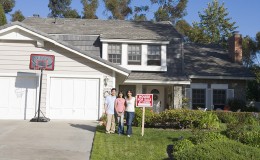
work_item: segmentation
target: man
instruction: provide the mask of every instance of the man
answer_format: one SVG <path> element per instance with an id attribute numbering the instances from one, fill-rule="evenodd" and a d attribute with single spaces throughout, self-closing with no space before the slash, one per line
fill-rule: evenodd
<path id="1" fill-rule="evenodd" d="M 116 96 L 116 90 L 117 89 L 113 88 L 111 90 L 111 95 L 107 96 L 105 102 L 105 112 L 107 116 L 106 133 L 115 133 L 115 122 L 114 111 L 114 107 Z"/>

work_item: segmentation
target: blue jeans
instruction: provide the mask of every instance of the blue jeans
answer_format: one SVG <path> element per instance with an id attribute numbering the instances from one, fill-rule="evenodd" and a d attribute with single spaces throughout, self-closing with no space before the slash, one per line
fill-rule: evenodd
<path id="1" fill-rule="evenodd" d="M 126 133 L 127 135 L 131 135 L 132 133 L 132 123 L 135 116 L 135 113 L 133 112 L 126 112 L 126 117 L 127 115 L 126 120 L 127 129 Z"/>
<path id="2" fill-rule="evenodd" d="M 119 116 L 117 115 L 118 129 L 118 134 L 124 134 L 124 113 L 122 113 L 121 116 Z"/>

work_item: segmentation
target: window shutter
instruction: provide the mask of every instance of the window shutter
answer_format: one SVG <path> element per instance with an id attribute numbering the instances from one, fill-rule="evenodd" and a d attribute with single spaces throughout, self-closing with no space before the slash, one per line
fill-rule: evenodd
<path id="1" fill-rule="evenodd" d="M 191 88 L 185 88 L 185 98 L 189 99 L 189 107 L 192 108 L 192 101 Z"/>
<path id="2" fill-rule="evenodd" d="M 234 89 L 228 89 L 227 92 L 227 99 L 233 99 L 234 97 Z"/>
<path id="3" fill-rule="evenodd" d="M 207 90 L 206 97 L 206 108 L 209 110 L 213 110 L 214 108 L 213 104 L 213 100 L 212 89 L 207 89 L 206 92 Z"/>

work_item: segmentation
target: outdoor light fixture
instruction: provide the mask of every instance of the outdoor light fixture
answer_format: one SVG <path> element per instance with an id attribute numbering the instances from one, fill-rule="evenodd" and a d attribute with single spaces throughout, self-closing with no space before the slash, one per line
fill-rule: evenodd
<path id="1" fill-rule="evenodd" d="M 104 79 L 104 85 L 107 86 L 108 84 L 109 77 L 108 79 L 107 75 Z"/>

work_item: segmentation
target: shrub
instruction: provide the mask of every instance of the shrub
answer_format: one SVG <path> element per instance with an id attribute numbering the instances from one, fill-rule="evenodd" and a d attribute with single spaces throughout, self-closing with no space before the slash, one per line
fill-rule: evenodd
<path id="1" fill-rule="evenodd" d="M 237 124 L 230 124 L 227 126 L 226 135 L 231 139 L 236 140 L 242 143 L 247 144 L 251 146 L 260 148 L 260 127 L 259 125 L 255 125 Z"/>
<path id="2" fill-rule="evenodd" d="M 214 141 L 209 143 L 205 143 L 197 145 L 194 147 L 189 147 L 185 149 L 178 152 L 174 152 L 173 155 L 176 160 L 183 159 L 201 160 L 202 159 L 234 159 L 238 160 L 251 159 L 259 159 L 260 155 L 260 149 L 256 148 L 250 146 L 244 145 L 238 142 L 230 140 L 226 140 L 228 141 Z"/>
<path id="3" fill-rule="evenodd" d="M 206 143 L 218 140 L 219 141 L 223 141 L 228 139 L 227 137 L 217 132 L 197 132 L 199 133 L 195 133 L 193 137 L 190 138 L 191 141 L 195 144 L 199 144 Z"/>
<path id="4" fill-rule="evenodd" d="M 159 114 L 151 112 L 146 112 L 145 117 L 145 123 L 146 127 L 153 127 L 170 128 L 181 129 L 186 128 L 190 128 L 211 129 L 218 129 L 219 127 L 219 121 L 217 116 L 211 112 L 205 112 L 198 110 L 188 110 L 180 109 L 178 110 L 169 110 L 159 113 Z M 136 110 L 136 115 L 134 120 L 134 124 L 137 126 L 141 126 L 142 118 L 142 111 L 139 107 Z"/>
<path id="5" fill-rule="evenodd" d="M 190 140 L 186 139 L 182 139 L 182 140 L 175 141 L 173 145 L 174 149 L 174 153 L 175 152 L 181 151 L 188 148 L 192 148 L 194 145 Z"/>
<path id="6" fill-rule="evenodd" d="M 233 124 L 241 123 L 242 124 L 260 124 L 260 118 L 259 113 L 249 112 L 228 112 L 216 111 L 214 112 L 222 123 Z"/>

